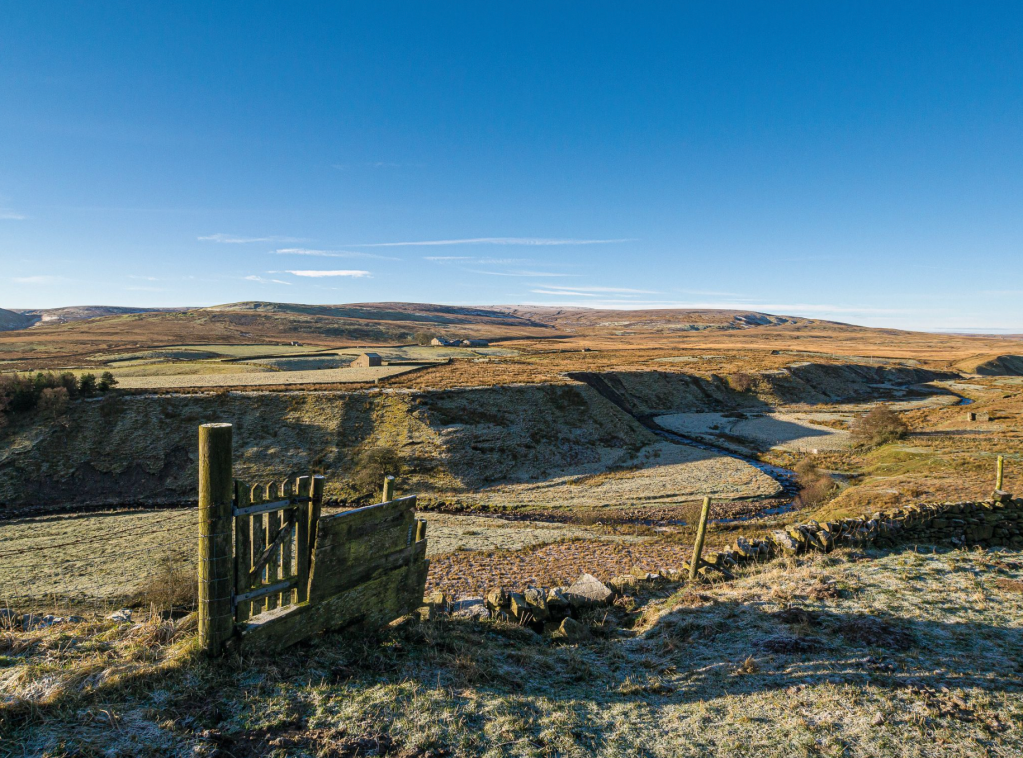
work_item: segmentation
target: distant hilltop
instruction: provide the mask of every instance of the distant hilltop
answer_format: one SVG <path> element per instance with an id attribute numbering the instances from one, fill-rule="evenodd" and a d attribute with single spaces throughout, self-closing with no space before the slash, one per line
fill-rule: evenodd
<path id="1" fill-rule="evenodd" d="M 56 324 L 108 316 L 156 312 L 178 312 L 190 310 L 186 308 L 147 308 L 112 306 L 71 306 L 47 309 L 0 309 L 0 330 L 22 329 L 39 324 Z"/>
<path id="2" fill-rule="evenodd" d="M 249 313 L 288 318 L 339 319 L 350 321 L 432 324 L 439 325 L 471 324 L 481 326 L 524 327 L 543 330 L 552 329 L 574 332 L 583 329 L 639 330 L 657 332 L 700 331 L 708 329 L 734 330 L 762 326 L 795 326 L 819 322 L 805 318 L 773 315 L 750 311 L 707 309 L 612 310 L 580 307 L 556 307 L 521 305 L 461 306 L 421 303 L 387 302 L 326 305 L 256 301 L 247 301 L 197 308 L 151 308 L 112 306 L 74 306 L 45 309 L 0 309 L 0 332 L 117 316 L 144 314 L 209 313 Z"/>

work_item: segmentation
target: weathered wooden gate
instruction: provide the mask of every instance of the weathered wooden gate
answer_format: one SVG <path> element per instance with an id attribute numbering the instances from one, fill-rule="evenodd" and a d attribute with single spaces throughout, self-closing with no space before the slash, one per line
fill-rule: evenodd
<path id="1" fill-rule="evenodd" d="M 322 517 L 323 476 L 303 476 L 287 482 L 250 486 L 231 479 L 231 425 L 209 424 L 200 427 L 200 463 L 199 630 L 204 649 L 215 654 L 227 647 L 272 649 L 287 646 L 320 631 L 352 626 L 379 626 L 413 611 L 422 601 L 428 567 L 425 536 L 426 522 L 415 518 L 416 496 L 393 499 L 393 478 L 385 482 L 383 503 Z"/>

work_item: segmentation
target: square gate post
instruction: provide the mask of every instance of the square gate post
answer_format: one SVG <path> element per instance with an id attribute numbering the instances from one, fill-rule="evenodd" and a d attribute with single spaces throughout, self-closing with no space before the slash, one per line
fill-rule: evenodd
<path id="1" fill-rule="evenodd" d="M 199 428 L 199 504 L 198 623 L 200 643 L 205 652 L 211 655 L 218 655 L 223 651 L 224 643 L 232 636 L 234 623 L 232 604 L 233 578 L 232 510 L 233 490 L 232 461 L 232 425 L 224 423 L 202 424 Z"/>

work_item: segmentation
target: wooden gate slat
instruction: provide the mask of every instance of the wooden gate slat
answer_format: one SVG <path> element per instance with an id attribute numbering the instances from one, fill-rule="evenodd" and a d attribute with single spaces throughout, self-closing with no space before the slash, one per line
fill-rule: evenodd
<path id="1" fill-rule="evenodd" d="M 251 516 L 245 515 L 234 518 L 235 538 L 235 594 L 241 594 L 249 589 L 249 563 L 251 559 Z M 249 505 L 250 491 L 245 484 L 236 481 L 235 507 L 243 508 Z M 235 610 L 235 618 L 237 622 L 245 622 L 250 616 L 251 603 L 247 602 L 237 603 Z"/>
<path id="2" fill-rule="evenodd" d="M 266 537 L 263 550 L 270 546 L 276 539 L 281 527 L 281 515 L 279 511 L 266 513 Z M 270 560 L 264 569 L 263 584 L 274 584 L 280 580 L 279 565 L 278 561 Z M 271 482 L 266 486 L 266 497 L 267 501 L 273 500 L 279 497 L 280 487 L 277 483 Z M 269 611 L 279 607 L 279 594 L 267 596 L 265 603 L 265 610 Z"/>
<path id="3" fill-rule="evenodd" d="M 285 516 L 290 516 L 287 533 L 278 552 L 279 575 L 281 579 L 293 578 L 294 574 L 292 566 L 294 550 L 295 531 L 294 526 L 294 518 L 297 514 L 296 507 L 282 514 L 282 523 L 286 520 Z M 282 485 L 281 495 L 283 499 L 289 500 L 296 493 L 294 480 L 286 480 Z M 291 605 L 293 593 L 291 590 L 279 594 L 278 603 L 280 607 Z"/>
<path id="4" fill-rule="evenodd" d="M 293 594 L 293 603 L 304 602 L 308 596 L 309 556 L 310 547 L 309 542 L 309 521 L 310 503 L 306 500 L 299 504 L 297 514 L 295 548 L 297 587 Z M 309 476 L 300 476 L 297 481 L 296 494 L 301 498 L 309 499 L 313 482 Z"/>

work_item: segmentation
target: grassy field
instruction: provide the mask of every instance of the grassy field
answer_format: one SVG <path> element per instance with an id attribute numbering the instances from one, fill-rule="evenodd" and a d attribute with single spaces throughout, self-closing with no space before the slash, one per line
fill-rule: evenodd
<path id="1" fill-rule="evenodd" d="M 115 608 L 140 596 L 167 579 L 176 582 L 196 574 L 197 514 L 196 509 L 174 509 L 57 515 L 0 522 L 0 607 L 29 611 L 59 612 L 96 606 Z M 599 527 L 436 513 L 419 514 L 429 522 L 429 557 L 461 551 L 512 551 L 569 540 L 580 541 L 596 540 L 629 543 L 648 541 L 650 537 L 611 533 Z"/>
<path id="2" fill-rule="evenodd" d="M 416 366 L 383 366 L 379 367 L 283 371 L 254 371 L 248 367 L 235 368 L 233 372 L 161 373 L 157 375 L 122 376 L 115 372 L 119 387 L 123 389 L 221 388 L 226 387 L 246 387 L 327 384 L 352 384 L 372 382 L 393 377 L 416 370 Z M 214 364 L 219 369 L 226 364 Z M 167 366 L 168 371 L 175 367 Z M 238 364 L 227 364 L 234 367 Z"/>
<path id="3" fill-rule="evenodd" d="M 192 509 L 98 513 L 42 517 L 0 523 L 0 602 L 6 607 L 22 610 L 47 610 L 51 612 L 97 605 L 119 607 L 154 583 L 168 579 L 180 582 L 180 573 L 194 576 L 197 539 L 197 511 Z"/>
<path id="4" fill-rule="evenodd" d="M 317 756 L 705 756 L 1014 756 L 1023 751 L 1023 703 L 1019 651 L 1023 646 L 1023 553 L 905 551 L 817 555 L 750 568 L 732 583 L 670 588 L 629 598 L 589 619 L 592 639 L 561 645 L 509 623 L 440 618 L 402 623 L 378 635 L 327 635 L 268 658 L 205 662 L 195 653 L 193 622 L 140 618 L 135 624 L 92 621 L 0 635 L 1 755 L 106 756 L 216 755 Z"/>

